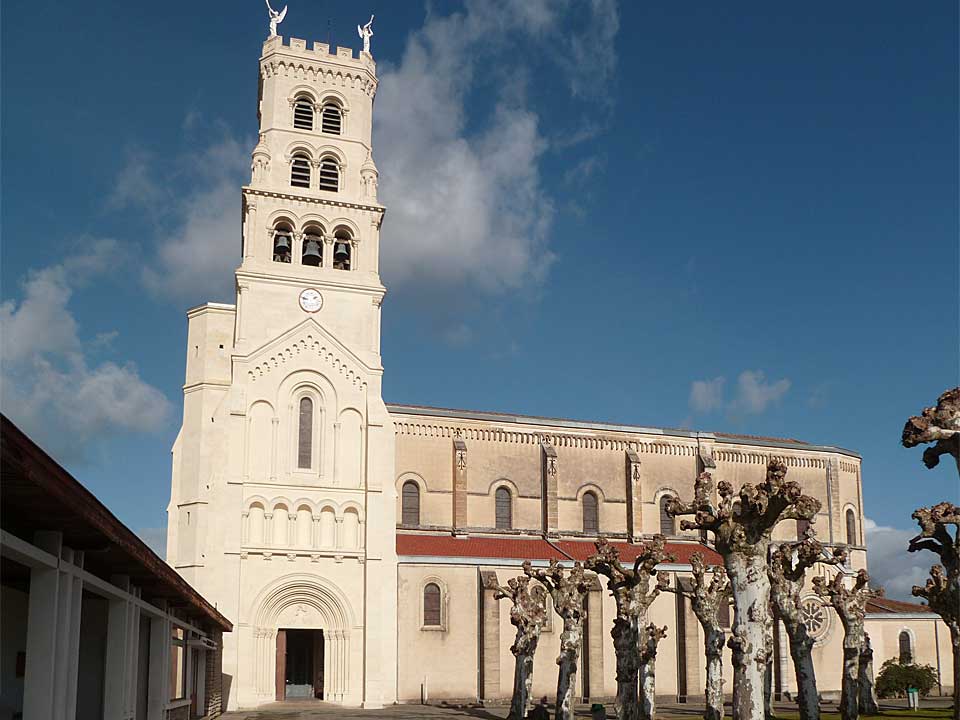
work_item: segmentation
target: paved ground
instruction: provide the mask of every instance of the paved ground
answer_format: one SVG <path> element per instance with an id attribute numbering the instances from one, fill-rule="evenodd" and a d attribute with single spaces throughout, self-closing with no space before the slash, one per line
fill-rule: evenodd
<path id="1" fill-rule="evenodd" d="M 348 720 L 378 720 L 382 718 L 389 720 L 471 720 L 503 720 L 508 715 L 508 707 L 500 706 L 489 708 L 474 706 L 394 705 L 377 711 L 342 707 L 315 701 L 306 700 L 271 704 L 252 711 L 241 711 L 226 713 L 223 718 L 230 720 L 325 720 L 334 718 Z M 881 701 L 881 714 L 889 718 L 906 717 L 915 720 L 939 720 L 948 716 L 949 698 L 926 698 L 921 701 L 921 709 L 917 712 L 904 712 L 905 700 Z M 658 720 L 689 720 L 702 716 L 702 706 L 695 704 L 659 704 L 657 715 Z M 778 704 L 776 708 L 778 717 L 787 720 L 797 717 L 796 706 L 791 704 Z M 823 718 L 829 718 L 836 710 L 835 704 L 825 702 L 822 706 Z M 591 718 L 590 707 L 585 705 L 577 708 L 577 718 Z M 615 718 L 611 703 L 606 709 L 608 718 Z"/>

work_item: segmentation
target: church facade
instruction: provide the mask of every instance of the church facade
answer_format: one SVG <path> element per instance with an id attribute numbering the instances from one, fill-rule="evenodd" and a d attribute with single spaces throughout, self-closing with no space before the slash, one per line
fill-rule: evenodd
<path id="1" fill-rule="evenodd" d="M 174 445 L 166 559 L 234 624 L 223 640 L 224 693 L 231 710 L 298 696 L 372 708 L 388 703 L 446 699 L 502 701 L 513 687 L 509 607 L 494 600 L 495 588 L 520 572 L 520 563 L 585 560 L 600 534 L 616 542 L 629 561 L 638 543 L 661 531 L 670 540 L 672 583 L 686 583 L 693 551 L 720 560 L 662 511 L 666 497 L 692 497 L 694 477 L 705 468 L 735 485 L 761 480 L 769 456 L 785 460 L 789 476 L 823 504 L 815 526 L 824 544 L 850 547 L 849 573 L 866 566 L 860 457 L 849 450 L 794 441 L 388 404 L 383 401 L 380 320 L 385 289 L 379 276 L 379 235 L 386 208 L 378 202 L 371 133 L 377 74 L 371 53 L 274 36 L 265 41 L 259 65 L 259 141 L 253 150 L 250 183 L 242 188 L 242 244 L 235 305 L 211 303 L 189 310 L 183 425 Z M 688 604 L 666 593 L 652 605 L 651 620 L 669 629 L 658 656 L 658 693 L 676 698 L 703 696 L 703 635 Z M 902 603 L 867 616 L 878 663 L 905 650 L 950 674 L 946 629 L 922 607 Z M 613 648 L 609 638 L 614 603 L 597 580 L 588 599 L 586 634 L 578 682 L 582 698 L 607 698 L 615 693 Z M 842 632 L 834 615 L 810 594 L 807 607 L 822 691 L 839 689 Z M 560 624 L 555 617 L 542 637 L 534 674 L 535 696 L 554 693 Z M 775 687 L 782 694 L 795 689 L 785 636 L 778 632 Z M 803 529 L 790 522 L 777 527 L 777 537 L 793 540 Z"/>

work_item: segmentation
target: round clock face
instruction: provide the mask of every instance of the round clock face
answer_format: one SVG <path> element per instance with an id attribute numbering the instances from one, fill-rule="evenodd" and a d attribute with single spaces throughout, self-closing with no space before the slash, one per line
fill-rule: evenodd
<path id="1" fill-rule="evenodd" d="M 299 298 L 299 304 L 304 311 L 312 313 L 320 310 L 322 306 L 323 302 L 322 296 L 319 291 L 311 288 L 301 291 Z"/>

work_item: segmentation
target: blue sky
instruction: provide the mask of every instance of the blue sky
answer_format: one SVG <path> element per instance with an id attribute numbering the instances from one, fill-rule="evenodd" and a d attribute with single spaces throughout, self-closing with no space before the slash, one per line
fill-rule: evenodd
<path id="1" fill-rule="evenodd" d="M 931 559 L 901 557 L 913 507 L 960 496 L 956 474 L 945 467 L 929 473 L 898 441 L 902 424 L 958 378 L 957 3 L 854 2 L 820 6 L 749 3 L 498 2 L 480 3 L 371 2 L 381 84 L 376 103 L 375 151 L 387 213 L 383 236 L 385 396 L 391 401 L 793 437 L 862 452 L 866 512 L 871 520 L 872 568 L 901 597 Z M 208 300 L 232 301 L 232 272 L 239 259 L 239 199 L 255 138 L 256 71 L 267 16 L 260 0 L 194 4 L 6 0 L 2 9 L 2 302 L 4 409 L 130 525 L 152 538 L 163 525 L 169 490 L 169 450 L 179 426 L 187 307 Z M 354 2 L 292 1 L 281 34 L 360 47 L 355 26 L 370 14 Z"/>

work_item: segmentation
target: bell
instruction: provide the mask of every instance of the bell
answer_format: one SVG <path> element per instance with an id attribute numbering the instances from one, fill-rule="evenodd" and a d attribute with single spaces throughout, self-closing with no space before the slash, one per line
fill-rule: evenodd
<path id="1" fill-rule="evenodd" d="M 336 241 L 334 248 L 334 268 L 348 270 L 350 269 L 350 250 L 348 244 L 341 241 Z"/>
<path id="2" fill-rule="evenodd" d="M 285 235 L 280 235 L 275 239 L 274 248 L 274 261 L 281 262 L 290 262 L 290 249 L 291 251 L 290 237 Z"/>
<path id="3" fill-rule="evenodd" d="M 302 265 L 318 267 L 322 265 L 322 252 L 320 244 L 317 240 L 309 239 L 305 242 L 302 257 Z"/>

